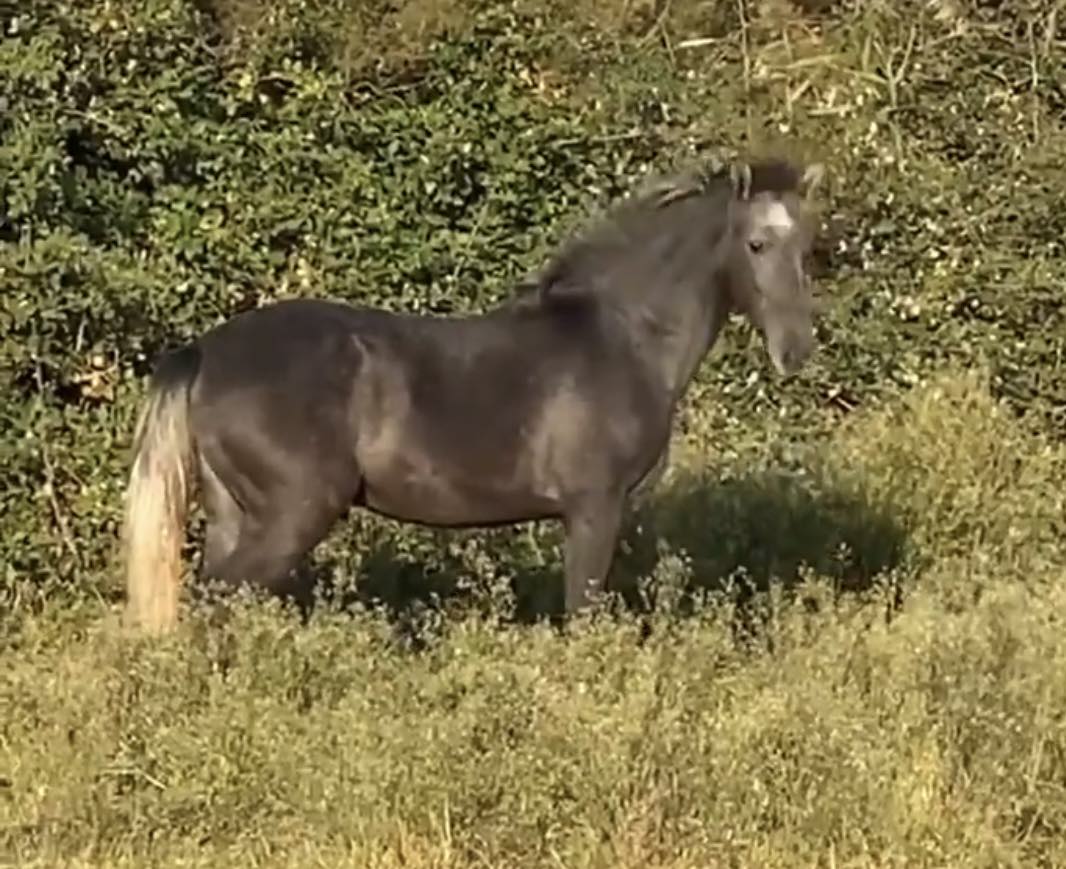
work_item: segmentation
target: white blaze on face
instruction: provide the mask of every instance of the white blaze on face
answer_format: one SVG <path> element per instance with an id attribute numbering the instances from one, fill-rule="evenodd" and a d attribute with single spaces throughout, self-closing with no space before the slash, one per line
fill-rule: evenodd
<path id="1" fill-rule="evenodd" d="M 785 205 L 780 202 L 775 201 L 765 205 L 758 214 L 757 225 L 779 231 L 786 232 L 792 229 L 794 225 L 794 221 Z"/>

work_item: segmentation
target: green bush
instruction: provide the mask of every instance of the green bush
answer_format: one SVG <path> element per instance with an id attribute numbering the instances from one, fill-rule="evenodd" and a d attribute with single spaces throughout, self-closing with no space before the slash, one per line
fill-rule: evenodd
<path id="1" fill-rule="evenodd" d="M 0 56 L 8 109 L 2 116 L 0 262 L 0 355 L 11 380 L 4 424 L 5 499 L 0 538 L 8 591 L 18 582 L 114 596 L 109 563 L 131 422 L 148 364 L 156 353 L 251 305 L 284 295 L 320 294 L 397 309 L 449 312 L 493 305 L 571 229 L 645 173 L 703 157 L 784 147 L 828 162 L 832 177 L 820 266 L 826 304 L 823 353 L 807 375 L 784 388 L 767 381 L 749 330 L 731 329 L 705 371 L 690 407 L 712 399 L 748 437 L 771 426 L 788 443 L 819 436 L 834 425 L 840 410 L 912 385 L 949 362 L 991 364 L 995 391 L 1062 426 L 1063 385 L 1052 373 L 1062 353 L 1062 217 L 1052 194 L 1062 180 L 1061 86 L 1052 54 L 1054 21 L 1037 4 L 1030 19 L 1008 4 L 997 13 L 961 6 L 910 14 L 888 3 L 803 17 L 772 3 L 749 3 L 742 30 L 733 3 L 709 4 L 651 17 L 641 4 L 457 4 L 419 0 L 388 14 L 362 2 L 260 5 L 252 0 L 156 0 L 142 5 L 31 3 L 10 18 Z M 1012 49 L 1003 40 L 1020 27 L 1030 36 Z M 687 48 L 685 38 L 706 34 L 712 42 Z"/>

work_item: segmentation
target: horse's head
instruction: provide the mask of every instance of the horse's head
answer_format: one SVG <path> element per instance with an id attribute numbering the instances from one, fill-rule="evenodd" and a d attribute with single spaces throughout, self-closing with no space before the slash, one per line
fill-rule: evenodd
<path id="1" fill-rule="evenodd" d="M 800 172 L 785 164 L 766 164 L 753 168 L 745 164 L 732 171 L 733 198 L 730 223 L 729 282 L 734 304 L 763 335 L 767 351 L 776 370 L 786 376 L 795 373 L 812 353 L 815 343 L 813 316 L 815 306 L 811 281 L 805 269 L 805 258 L 813 240 L 813 221 L 807 205 L 823 175 L 822 165 L 814 164 Z"/>

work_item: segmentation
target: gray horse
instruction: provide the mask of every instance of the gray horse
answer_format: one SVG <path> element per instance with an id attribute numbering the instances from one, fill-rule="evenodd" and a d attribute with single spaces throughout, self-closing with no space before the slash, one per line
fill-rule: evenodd
<path id="1" fill-rule="evenodd" d="M 249 581 L 277 591 L 300 561 L 353 505 L 405 522 L 444 527 L 492 526 L 549 518 L 565 525 L 565 608 L 579 611 L 603 585 L 614 557 L 627 501 L 661 474 L 677 404 L 731 312 L 742 312 L 762 334 L 771 363 L 782 376 L 796 372 L 814 348 L 812 292 L 804 261 L 814 237 L 808 202 L 822 169 L 769 160 L 713 173 L 687 173 L 654 183 L 568 242 L 517 294 L 486 314 L 458 317 L 415 316 L 310 299 L 284 301 L 238 315 L 159 361 L 138 425 L 123 529 L 129 620 L 148 631 L 168 630 L 176 621 L 182 570 L 180 555 L 193 483 L 197 481 L 207 518 L 203 573 L 233 586 Z"/>

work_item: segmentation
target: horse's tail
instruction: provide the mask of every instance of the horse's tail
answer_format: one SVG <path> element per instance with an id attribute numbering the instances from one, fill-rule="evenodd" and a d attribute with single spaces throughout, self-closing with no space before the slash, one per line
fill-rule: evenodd
<path id="1" fill-rule="evenodd" d="M 194 440 L 188 423 L 189 389 L 200 369 L 200 352 L 195 346 L 186 346 L 166 356 L 154 371 L 148 397 L 138 420 L 134 436 L 133 461 L 127 487 L 122 539 L 127 595 L 127 622 L 150 633 L 163 633 L 175 625 L 182 577 L 181 552 L 190 497 L 190 480 L 193 470 Z"/>

